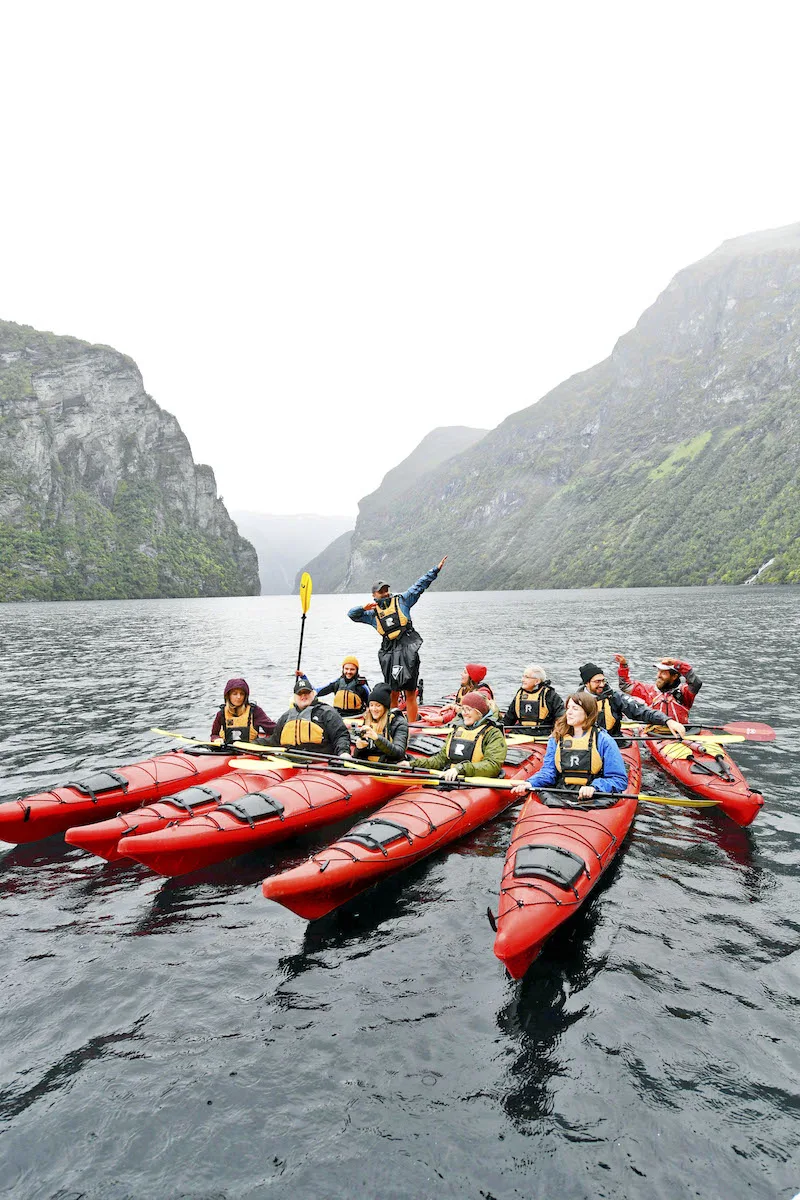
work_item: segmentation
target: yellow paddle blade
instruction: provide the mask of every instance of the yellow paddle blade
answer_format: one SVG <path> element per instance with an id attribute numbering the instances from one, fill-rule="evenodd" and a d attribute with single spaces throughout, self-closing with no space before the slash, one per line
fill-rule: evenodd
<path id="1" fill-rule="evenodd" d="M 152 727 L 151 726 L 150 731 L 157 735 L 173 739 L 186 741 L 191 743 L 196 740 L 178 732 L 169 731 L 158 728 Z"/>
<path id="2" fill-rule="evenodd" d="M 228 761 L 232 769 L 256 773 L 262 772 L 266 769 L 287 768 L 295 769 L 298 765 L 275 755 L 257 759 L 251 759 L 234 757 Z"/>
<path id="3" fill-rule="evenodd" d="M 665 805 L 698 808 L 718 806 L 721 802 L 716 800 L 708 799 L 694 799 L 678 797 L 655 796 L 640 793 L 638 797 L 640 802 L 647 802 Z"/>
<path id="4" fill-rule="evenodd" d="M 303 615 L 307 613 L 309 609 L 312 592 L 312 578 L 308 572 L 304 572 L 301 578 L 299 593 Z"/>

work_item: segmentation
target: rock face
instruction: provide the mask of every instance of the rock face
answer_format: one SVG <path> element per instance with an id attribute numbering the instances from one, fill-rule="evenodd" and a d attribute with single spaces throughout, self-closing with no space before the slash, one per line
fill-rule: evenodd
<path id="1" fill-rule="evenodd" d="M 486 434 L 487 430 L 456 426 L 437 428 L 427 434 L 410 455 L 385 475 L 378 489 L 359 502 L 359 515 L 354 534 L 347 533 L 338 538 L 304 568 L 311 573 L 316 591 L 323 592 L 368 591 L 378 565 L 382 566 L 383 540 L 395 522 L 398 502 L 402 509 L 415 489 L 438 468 L 481 440 Z"/>
<path id="2" fill-rule="evenodd" d="M 256 552 L 238 533 L 216 491 L 213 470 L 194 464 L 189 444 L 176 419 L 164 411 L 146 394 L 135 362 L 112 349 L 0 321 L 0 600 L 105 598 L 253 594 L 259 593 Z"/>
<path id="3" fill-rule="evenodd" d="M 412 581 L 444 552 L 451 556 L 437 586 L 452 589 L 560 588 L 741 583 L 758 573 L 758 582 L 800 582 L 800 224 L 727 242 L 707 258 L 681 272 L 604 362 L 564 382 L 533 406 L 511 416 L 476 445 L 421 476 L 383 507 L 363 501 L 350 552 L 347 585 L 362 591 L 375 576 Z"/>

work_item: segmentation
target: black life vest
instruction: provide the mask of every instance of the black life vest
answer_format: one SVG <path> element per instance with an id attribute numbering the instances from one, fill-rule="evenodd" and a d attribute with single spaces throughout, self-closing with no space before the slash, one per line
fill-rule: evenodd
<path id="1" fill-rule="evenodd" d="M 326 732 L 315 717 L 316 703 L 302 710 L 297 710 L 297 716 L 286 721 L 281 731 L 280 738 L 280 744 L 284 746 L 296 746 L 321 745 L 326 739 Z"/>
<path id="2" fill-rule="evenodd" d="M 483 743 L 491 725 L 485 722 L 481 722 L 472 727 L 457 726 L 448 736 L 445 746 L 445 750 L 449 761 L 455 765 L 465 762 L 477 763 L 483 760 Z"/>
<path id="3" fill-rule="evenodd" d="M 591 784 L 593 779 L 600 775 L 603 769 L 603 759 L 597 747 L 597 729 L 593 726 L 588 732 L 578 737 L 566 735 L 558 741 L 555 753 L 555 766 L 562 783 L 568 787 L 579 787 Z"/>
<path id="4" fill-rule="evenodd" d="M 521 688 L 517 691 L 514 702 L 514 710 L 516 714 L 518 725 L 539 725 L 552 720 L 552 714 L 547 697 L 548 687 L 544 682 L 533 691 L 528 692 Z"/>
<path id="5" fill-rule="evenodd" d="M 220 706 L 221 720 L 220 733 L 225 744 L 229 745 L 240 741 L 250 743 L 258 736 L 258 732 L 252 720 L 255 704 L 249 701 L 243 707 L 242 713 L 238 717 L 226 703 Z"/>
<path id="6" fill-rule="evenodd" d="M 411 620 L 400 610 L 397 596 L 393 595 L 388 605 L 382 608 L 376 605 L 375 613 L 378 631 L 387 639 L 391 641 L 400 637 L 408 628 L 412 628 Z"/>
<path id="7" fill-rule="evenodd" d="M 361 695 L 356 692 L 356 687 L 363 687 L 366 681 L 357 674 L 350 681 L 341 676 L 338 682 L 339 686 L 333 698 L 333 707 L 341 713 L 357 715 L 365 711 L 366 705 Z"/>

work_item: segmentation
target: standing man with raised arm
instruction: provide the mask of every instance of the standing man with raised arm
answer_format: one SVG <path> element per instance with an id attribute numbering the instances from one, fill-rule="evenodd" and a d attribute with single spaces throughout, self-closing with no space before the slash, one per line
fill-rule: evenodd
<path id="1" fill-rule="evenodd" d="M 417 687 L 420 667 L 419 650 L 423 640 L 410 620 L 410 609 L 437 577 L 447 559 L 446 555 L 436 567 L 432 568 L 405 592 L 392 595 L 387 581 L 377 580 L 372 587 L 373 602 L 351 609 L 347 614 L 353 622 L 369 624 L 381 634 L 382 640 L 378 656 L 384 679 L 391 692 L 391 707 L 396 708 L 401 690 L 405 692 L 408 722 L 413 723 L 418 717 Z"/>

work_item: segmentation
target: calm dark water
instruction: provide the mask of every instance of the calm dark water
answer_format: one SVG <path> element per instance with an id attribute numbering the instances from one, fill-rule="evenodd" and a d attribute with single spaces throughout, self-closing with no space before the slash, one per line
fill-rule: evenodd
<path id="1" fill-rule="evenodd" d="M 311 927 L 260 895 L 259 880 L 331 839 L 323 835 L 167 882 L 136 865 L 104 864 L 55 839 L 28 847 L 0 849 L 4 997 L 0 1011 L 0 1196 L 86 1198 L 414 1197 L 783 1198 L 800 1193 L 800 884 L 800 805 L 797 786 L 800 589 L 742 589 L 425 595 L 416 609 L 429 699 L 456 685 L 463 661 L 485 661 L 502 700 L 510 697 L 522 664 L 539 659 L 563 691 L 575 684 L 578 664 L 624 650 L 646 678 L 662 653 L 686 656 L 708 682 L 694 711 L 708 721 L 746 716 L 771 722 L 780 734 L 776 745 L 736 747 L 737 760 L 768 802 L 749 832 L 713 812 L 644 807 L 605 887 L 547 948 L 522 985 L 508 983 L 494 957 L 485 908 L 494 905 L 511 815 Z M 0 606 L 3 673 L 3 799 L 64 778 L 78 766 L 122 764 L 165 748 L 147 729 L 154 724 L 206 735 L 225 678 L 243 672 L 270 715 L 285 708 L 299 629 L 299 603 L 292 598 Z M 347 598 L 313 597 L 303 662 L 315 683 L 332 679 L 343 653 L 357 651 L 375 679 L 377 636 L 346 621 Z M 645 790 L 670 790 L 648 770 Z"/>

